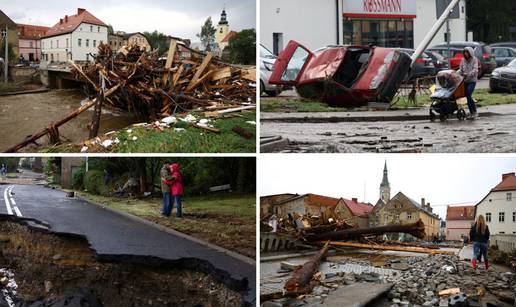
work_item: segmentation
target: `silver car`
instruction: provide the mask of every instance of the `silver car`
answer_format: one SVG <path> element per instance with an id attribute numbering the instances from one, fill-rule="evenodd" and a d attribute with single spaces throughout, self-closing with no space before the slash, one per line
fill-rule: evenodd
<path id="1" fill-rule="evenodd" d="M 272 73 L 272 68 L 275 62 L 277 57 L 275 55 L 262 45 L 260 43 L 260 92 L 262 96 L 265 92 L 269 96 L 273 97 L 278 95 L 283 89 L 281 86 L 275 85 L 269 83 L 269 79 Z"/>

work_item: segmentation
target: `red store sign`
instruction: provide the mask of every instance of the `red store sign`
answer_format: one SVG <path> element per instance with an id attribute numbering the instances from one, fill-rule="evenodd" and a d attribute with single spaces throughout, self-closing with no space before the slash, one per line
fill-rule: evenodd
<path id="1" fill-rule="evenodd" d="M 417 8 L 416 4 L 416 0 L 343 0 L 343 14 L 345 17 L 366 18 L 400 18 L 409 19 L 416 18 L 416 12 Z"/>

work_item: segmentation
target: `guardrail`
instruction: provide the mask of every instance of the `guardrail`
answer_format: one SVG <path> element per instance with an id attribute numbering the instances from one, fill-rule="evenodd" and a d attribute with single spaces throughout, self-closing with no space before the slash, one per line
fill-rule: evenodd
<path id="1" fill-rule="evenodd" d="M 497 234 L 495 235 L 491 235 L 490 240 L 490 244 L 498 246 L 499 249 L 506 252 L 511 252 L 512 250 L 516 250 L 516 234 Z"/>

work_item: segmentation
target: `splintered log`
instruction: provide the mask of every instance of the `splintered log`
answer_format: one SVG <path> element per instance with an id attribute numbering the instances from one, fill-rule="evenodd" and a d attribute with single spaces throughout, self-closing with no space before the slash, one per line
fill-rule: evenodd
<path id="1" fill-rule="evenodd" d="M 92 120 L 90 128 L 89 137 L 91 139 L 97 137 L 100 126 L 100 122 L 102 110 L 102 106 L 104 99 L 104 94 L 103 90 L 101 90 L 98 95 L 94 110 L 92 117 Z"/>
<path id="2" fill-rule="evenodd" d="M 287 292 L 292 293 L 302 293 L 305 289 L 316 272 L 319 266 L 320 262 L 324 257 L 329 247 L 329 240 L 318 253 L 312 257 L 309 261 L 305 263 L 299 268 L 292 272 L 291 277 L 285 282 L 284 288 Z"/>
<path id="3" fill-rule="evenodd" d="M 425 237 L 425 227 L 424 223 L 420 219 L 415 223 L 410 224 L 390 225 L 367 228 L 350 229 L 342 230 L 331 232 L 305 236 L 305 240 L 313 242 L 314 241 L 322 241 L 329 240 L 336 241 L 354 239 L 364 236 L 373 235 L 382 235 L 388 233 L 404 233 L 409 234 L 417 238 L 422 239 Z"/>
<path id="4" fill-rule="evenodd" d="M 172 39 L 170 43 L 166 61 L 165 68 L 166 70 L 163 76 L 163 84 L 166 86 L 168 83 L 169 79 L 170 69 L 172 66 L 176 52 L 177 46 L 177 41 L 173 39 Z"/>
<path id="5" fill-rule="evenodd" d="M 332 241 L 328 244 L 332 246 L 350 247 L 363 248 L 367 249 L 382 250 L 401 251 L 410 252 L 423 253 L 432 254 L 436 254 L 455 255 L 455 253 L 450 251 L 444 251 L 433 249 L 415 247 L 399 246 L 387 245 L 389 246 L 381 245 L 376 245 L 366 244 L 347 242 L 334 242 Z"/>

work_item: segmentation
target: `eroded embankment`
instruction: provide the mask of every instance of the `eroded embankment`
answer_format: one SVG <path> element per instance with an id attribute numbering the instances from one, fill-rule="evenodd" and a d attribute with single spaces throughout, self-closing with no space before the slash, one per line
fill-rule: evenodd
<path id="1" fill-rule="evenodd" d="M 56 234 L 34 226 L 34 221 L 16 219 L 3 217 L 0 221 L 0 268 L 7 268 L 13 272 L 18 287 L 15 299 L 27 304 L 35 301 L 44 302 L 49 306 L 55 306 L 50 304 L 64 297 L 72 299 L 79 297 L 78 301 L 89 301 L 89 306 L 95 306 L 93 300 L 104 306 L 240 306 L 245 304 L 240 293 L 230 289 L 210 274 L 188 268 L 188 262 L 180 265 L 162 259 L 127 256 L 98 255 L 91 249 L 87 240 L 81 237 L 65 234 Z M 190 266 L 199 266 L 198 262 Z"/>

